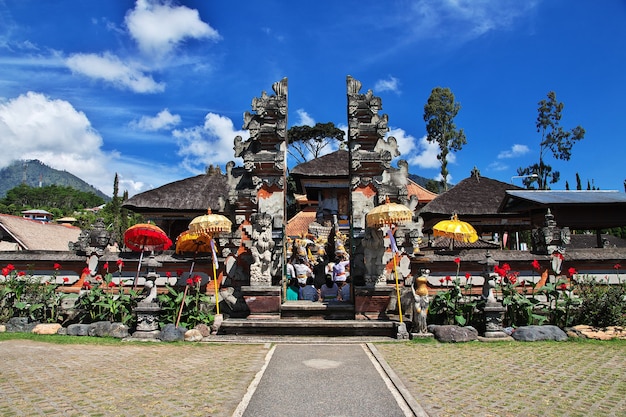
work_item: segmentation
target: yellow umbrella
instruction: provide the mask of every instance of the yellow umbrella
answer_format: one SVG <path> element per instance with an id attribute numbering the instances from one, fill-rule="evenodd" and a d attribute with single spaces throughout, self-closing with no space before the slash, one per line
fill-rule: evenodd
<path id="1" fill-rule="evenodd" d="M 211 235 L 221 232 L 230 232 L 232 223 L 227 217 L 217 214 L 213 214 L 210 208 L 209 208 L 206 215 L 202 215 L 195 218 L 189 223 L 189 231 L 195 233 L 199 233 Z"/>
<path id="2" fill-rule="evenodd" d="M 216 307 L 216 313 L 219 315 L 218 289 L 216 276 L 217 258 L 213 236 L 218 234 L 221 232 L 230 232 L 232 223 L 227 217 L 217 214 L 212 214 L 211 210 L 209 207 L 206 215 L 198 216 L 191 221 L 189 225 L 189 232 L 197 234 L 203 234 L 209 237 L 209 242 L 213 260 L 213 271 L 215 295 Z"/>
<path id="3" fill-rule="evenodd" d="M 476 231 L 472 225 L 466 222 L 459 220 L 457 214 L 455 213 L 450 220 L 442 220 L 433 226 L 433 232 L 434 236 L 440 236 L 447 237 L 460 242 L 473 243 L 479 239 Z"/>
<path id="4" fill-rule="evenodd" d="M 395 283 L 400 323 L 403 323 L 403 316 L 400 298 L 400 294 L 397 270 L 396 257 L 397 247 L 391 230 L 393 225 L 403 224 L 413 219 L 413 212 L 407 207 L 401 204 L 395 203 L 391 203 L 387 196 L 385 204 L 379 205 L 366 214 L 366 225 L 369 227 L 381 227 L 385 225 L 389 227 L 388 233 L 393 254 Z"/>
<path id="5" fill-rule="evenodd" d="M 386 203 L 376 207 L 366 214 L 366 225 L 369 227 L 380 227 L 386 225 L 397 224 L 403 224 L 413 219 L 413 213 L 409 208 L 402 204 L 395 203 L 391 203 L 387 197 Z"/>

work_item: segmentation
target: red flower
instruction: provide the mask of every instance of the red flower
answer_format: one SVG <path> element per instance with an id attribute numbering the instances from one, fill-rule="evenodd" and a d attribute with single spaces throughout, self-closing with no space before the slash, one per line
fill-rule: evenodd
<path id="1" fill-rule="evenodd" d="M 14 270 L 15 268 L 13 264 L 7 264 L 6 268 L 10 271 L 10 272 Z"/>
<path id="2" fill-rule="evenodd" d="M 439 278 L 439 282 L 443 284 L 444 280 L 444 278 L 441 278 L 440 280 Z"/>
<path id="3" fill-rule="evenodd" d="M 112 281 L 110 282 L 109 282 L 108 286 L 110 287 L 114 287 L 117 285 Z"/>
<path id="4" fill-rule="evenodd" d="M 109 263 L 107 262 L 106 261 L 103 265 L 103 268 L 108 272 L 109 267 Z"/>
<path id="5" fill-rule="evenodd" d="M 85 267 L 84 269 L 83 267 L 82 274 L 86 275 L 90 275 L 91 274 L 91 270 L 87 267 Z"/>
<path id="6" fill-rule="evenodd" d="M 68 277 L 64 277 L 63 280 L 64 283 L 68 283 L 69 282 L 69 278 Z"/>
<path id="7" fill-rule="evenodd" d="M 520 286 L 524 286 L 525 285 L 525 281 L 523 280 L 522 279 L 519 283 Z"/>
<path id="8" fill-rule="evenodd" d="M 532 266 L 533 268 L 538 271 L 541 269 L 541 266 L 539 262 L 535 259 L 534 261 L 533 259 Z"/>
<path id="9" fill-rule="evenodd" d="M 510 283 L 514 285 L 517 281 L 517 278 L 514 276 L 510 276 L 506 279 L 508 279 Z"/>
<path id="10" fill-rule="evenodd" d="M 470 279 L 471 277 L 471 275 L 468 271 L 465 275 L 466 280 L 467 279 Z"/>
<path id="11" fill-rule="evenodd" d="M 508 263 L 504 263 L 502 266 L 502 269 L 507 272 L 511 270 L 511 268 L 509 264 Z"/>
<path id="12" fill-rule="evenodd" d="M 172 273 L 169 271 L 166 272 L 166 277 L 169 278 L 173 277 L 172 276 Z"/>
<path id="13" fill-rule="evenodd" d="M 188 286 L 192 286 L 193 284 L 193 280 L 190 278 L 188 278 L 186 282 L 186 283 Z"/>
<path id="14" fill-rule="evenodd" d="M 494 268 L 495 273 L 496 273 L 502 278 L 506 276 L 507 275 L 507 271 L 504 267 L 499 267 L 497 264 Z M 507 265 L 506 263 L 505 265 Z"/>
<path id="15" fill-rule="evenodd" d="M 97 276 L 96 277 L 96 281 L 100 281 L 98 282 L 102 281 L 102 277 L 99 275 Z"/>
<path id="16" fill-rule="evenodd" d="M 6 267 L 4 268 L 2 268 L 2 275 L 6 276 L 10 274 L 10 270 Z"/>
<path id="17" fill-rule="evenodd" d="M 90 290 L 91 288 L 91 284 L 88 282 L 84 282 L 83 287 L 85 289 Z"/>
<path id="18" fill-rule="evenodd" d="M 621 267 L 622 266 L 618 263 L 614 265 L 614 269 L 619 270 Z"/>
<path id="19" fill-rule="evenodd" d="M 27 273 L 23 271 L 19 271 L 17 274 L 17 276 L 25 276 L 26 274 Z"/>
<path id="20" fill-rule="evenodd" d="M 195 275 L 193 279 L 193 282 L 196 284 L 201 282 L 202 278 L 200 275 Z"/>
<path id="21" fill-rule="evenodd" d="M 124 264 L 123 260 L 122 259 L 118 259 L 116 262 L 118 269 L 121 270 L 123 268 Z"/>
<path id="22" fill-rule="evenodd" d="M 61 269 L 61 265 L 58 263 L 54 263 L 53 267 L 56 271 L 57 270 Z"/>
<path id="23" fill-rule="evenodd" d="M 445 281 L 449 282 L 453 280 L 452 279 L 450 276 L 446 276 L 445 279 Z"/>
<path id="24" fill-rule="evenodd" d="M 559 289 L 562 290 L 567 290 L 567 283 L 563 283 L 559 285 Z"/>
<path id="25" fill-rule="evenodd" d="M 458 265 L 459 265 L 461 261 L 462 260 L 458 257 L 454 259 L 454 262 Z"/>
<path id="26" fill-rule="evenodd" d="M 574 267 L 572 267 L 568 269 L 568 276 L 571 277 L 574 275 L 578 273 Z"/>
<path id="27" fill-rule="evenodd" d="M 176 272 L 177 276 L 180 276 L 178 277 L 182 276 L 183 272 L 183 270 L 181 269 L 177 269 Z"/>

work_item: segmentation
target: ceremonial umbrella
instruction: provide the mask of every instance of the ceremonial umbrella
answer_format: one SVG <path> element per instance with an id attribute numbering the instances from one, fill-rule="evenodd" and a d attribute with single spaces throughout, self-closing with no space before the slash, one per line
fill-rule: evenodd
<path id="1" fill-rule="evenodd" d="M 457 214 L 455 213 L 450 220 L 442 220 L 433 226 L 433 232 L 434 236 L 443 236 L 452 239 L 451 243 L 455 240 L 460 242 L 473 243 L 479 239 L 476 231 L 472 225 L 466 222 L 459 220 Z"/>
<path id="2" fill-rule="evenodd" d="M 133 251 L 141 253 L 135 278 L 133 284 L 133 288 L 135 288 L 141 266 L 144 251 L 150 251 L 167 250 L 172 244 L 172 242 L 164 231 L 156 225 L 149 223 L 139 223 L 128 228 L 124 233 L 124 245 Z"/>
<path id="3" fill-rule="evenodd" d="M 369 211 L 366 215 L 366 225 L 369 227 L 376 227 L 389 226 L 388 233 L 390 241 L 390 245 L 393 253 L 394 271 L 398 309 L 399 313 L 400 323 L 402 323 L 403 319 L 397 270 L 396 255 L 398 249 L 392 231 L 393 226 L 406 223 L 412 220 L 413 216 L 413 212 L 407 207 L 401 204 L 389 202 L 389 198 L 387 196 L 386 203 L 378 206 Z"/>
<path id="4" fill-rule="evenodd" d="M 195 233 L 188 230 L 183 232 L 176 238 L 176 254 L 193 253 L 193 260 L 190 267 L 189 276 L 191 279 L 195 264 L 196 256 L 200 253 L 211 253 L 211 238 L 208 234 L 200 233 Z M 178 326 L 188 290 L 188 286 L 186 285 L 175 325 Z"/>
<path id="5" fill-rule="evenodd" d="M 210 208 L 207 209 L 207 214 L 196 217 L 189 223 L 189 232 L 200 235 L 204 235 L 208 237 L 213 261 L 213 272 L 215 295 L 216 309 L 216 313 L 219 314 L 218 289 L 216 275 L 216 269 L 218 266 L 217 256 L 213 236 L 214 236 L 222 232 L 230 232 L 233 223 L 226 217 L 222 215 L 212 213 Z"/>

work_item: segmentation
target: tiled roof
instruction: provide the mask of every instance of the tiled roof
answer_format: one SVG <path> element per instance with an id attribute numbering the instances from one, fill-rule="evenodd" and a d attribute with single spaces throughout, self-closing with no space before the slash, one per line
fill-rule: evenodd
<path id="1" fill-rule="evenodd" d="M 21 250 L 69 251 L 68 242 L 76 242 L 81 232 L 80 228 L 72 226 L 38 221 L 27 219 L 21 217 L 4 214 L 0 214 L 0 227 L 5 241 L 12 240 L 16 241 Z M 10 239 L 5 238 L 10 235 Z"/>
<path id="2" fill-rule="evenodd" d="M 308 233 L 308 229 L 310 224 L 315 221 L 316 217 L 316 212 L 315 208 L 309 208 L 298 213 L 292 218 L 288 222 L 286 228 L 286 235 L 295 237 L 296 236 L 301 236 Z"/>
<path id="3" fill-rule="evenodd" d="M 415 194 L 418 198 L 418 204 L 425 204 L 431 201 L 439 195 L 424 188 L 412 180 L 408 178 L 407 190 L 409 198 L 410 197 Z"/>

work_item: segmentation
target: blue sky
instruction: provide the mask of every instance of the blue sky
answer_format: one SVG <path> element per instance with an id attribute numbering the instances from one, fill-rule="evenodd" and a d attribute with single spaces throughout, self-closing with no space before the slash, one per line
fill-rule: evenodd
<path id="1" fill-rule="evenodd" d="M 241 165 L 233 155 L 233 138 L 241 132 L 243 112 L 251 110 L 251 100 L 283 77 L 289 77 L 289 126 L 331 121 L 342 128 L 346 126 L 346 75 L 351 75 L 381 98 L 390 127 L 413 174 L 438 179 L 437 149 L 426 143 L 423 108 L 433 87 L 449 87 L 462 107 L 455 121 L 467 136 L 467 144 L 449 159 L 450 183 L 467 178 L 475 165 L 484 176 L 521 185 L 515 170 L 538 161 L 540 137 L 535 126 L 538 103 L 552 90 L 565 105 L 561 125 L 567 129 L 580 125 L 586 129 L 586 138 L 574 145 L 570 161 L 545 160 L 562 174 L 554 189 L 575 188 L 575 173 L 599 188 L 621 190 L 626 179 L 623 120 L 626 115 L 626 1 L 591 2 L 583 0 L 526 0 L 278 1 L 204 1 L 0 0 L 0 145 L 3 150 L 0 168 L 17 159 L 38 159 L 55 168 L 70 171 L 110 195 L 115 172 L 119 173 L 121 190 L 128 190 L 130 195 L 203 172 L 209 164 L 224 166 L 230 159 Z"/>

